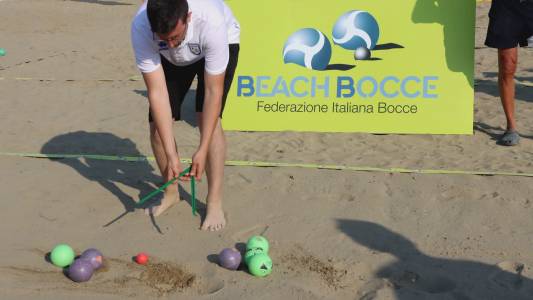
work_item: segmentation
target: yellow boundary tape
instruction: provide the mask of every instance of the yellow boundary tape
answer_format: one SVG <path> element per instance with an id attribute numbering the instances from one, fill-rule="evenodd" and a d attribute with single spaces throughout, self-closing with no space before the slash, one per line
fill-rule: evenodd
<path id="1" fill-rule="evenodd" d="M 357 166 L 329 165 L 302 163 L 268 162 L 262 161 L 251 161 L 229 160 L 225 162 L 226 166 L 270 167 L 287 167 L 313 169 L 340 170 L 367 172 L 396 173 L 434 174 L 447 175 L 445 174 L 462 175 L 500 176 L 533 177 L 533 173 L 510 172 L 496 171 L 482 171 L 430 169 L 385 168 Z M 77 159 L 79 158 L 101 160 L 139 162 L 144 161 L 154 161 L 154 157 L 150 156 L 121 156 L 105 155 L 83 154 L 53 154 L 31 153 L 16 153 L 0 152 L 0 156 L 9 156 L 54 159 Z M 191 163 L 191 159 L 180 159 L 184 163 Z"/>

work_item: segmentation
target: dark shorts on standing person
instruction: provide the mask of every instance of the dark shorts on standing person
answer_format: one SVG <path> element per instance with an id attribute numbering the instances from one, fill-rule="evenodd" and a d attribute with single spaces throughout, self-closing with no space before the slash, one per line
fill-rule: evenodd
<path id="1" fill-rule="evenodd" d="M 501 49 L 515 48 L 519 45 L 523 47 L 528 45 L 527 39 L 533 35 L 533 0 L 492 0 L 491 7 L 489 13 L 489 24 L 485 44 L 489 47 Z"/>
<path id="2" fill-rule="evenodd" d="M 186 95 L 189 90 L 194 79 L 197 75 L 198 79 L 195 99 L 196 105 L 196 112 L 202 112 L 204 103 L 205 93 L 205 84 L 204 77 L 205 59 L 203 58 L 193 64 L 185 66 L 177 66 L 171 63 L 161 55 L 161 61 L 165 76 L 166 82 L 172 114 L 173 120 L 181 120 L 181 107 Z M 224 86 L 220 116 L 221 118 L 224 110 L 226 99 L 232 83 L 238 61 L 238 56 L 240 47 L 239 44 L 229 44 L 229 60 L 225 71 Z M 150 111 L 149 112 L 149 122 L 154 122 Z"/>

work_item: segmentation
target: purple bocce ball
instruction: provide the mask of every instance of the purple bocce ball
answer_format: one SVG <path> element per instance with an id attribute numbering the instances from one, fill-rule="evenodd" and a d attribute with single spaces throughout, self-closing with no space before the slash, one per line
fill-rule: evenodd
<path id="1" fill-rule="evenodd" d="M 220 253 L 218 259 L 219 257 L 219 262 L 221 266 L 227 269 L 234 270 L 238 268 L 240 264 L 242 259 L 241 254 L 237 249 L 225 248 Z"/>
<path id="2" fill-rule="evenodd" d="M 76 282 L 83 282 L 88 281 L 91 277 L 94 271 L 94 269 L 92 265 L 88 260 L 82 259 L 76 259 L 70 266 L 68 270 L 68 275 L 70 279 Z"/>
<path id="3" fill-rule="evenodd" d="M 80 258 L 83 259 L 88 260 L 92 265 L 95 271 L 96 270 L 98 269 L 102 266 L 103 262 L 103 256 L 101 252 L 96 249 L 92 248 L 86 250 L 81 254 Z"/>

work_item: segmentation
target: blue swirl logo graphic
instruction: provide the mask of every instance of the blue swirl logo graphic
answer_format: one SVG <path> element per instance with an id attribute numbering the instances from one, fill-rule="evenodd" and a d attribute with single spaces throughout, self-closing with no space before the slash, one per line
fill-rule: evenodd
<path id="1" fill-rule="evenodd" d="M 297 31 L 290 36 L 286 42 L 283 51 L 283 59 L 284 63 L 293 63 L 314 70 L 324 70 L 329 64 L 332 54 L 331 45 L 329 41 L 323 33 L 313 28 L 305 28 Z"/>
<path id="2" fill-rule="evenodd" d="M 333 28 L 333 42 L 342 47 L 349 50 L 356 50 L 357 48 L 364 47 L 371 50 L 376 46 L 380 33 L 379 26 L 375 18 L 369 13 L 365 11 L 355 10 L 346 13 L 338 19 Z"/>

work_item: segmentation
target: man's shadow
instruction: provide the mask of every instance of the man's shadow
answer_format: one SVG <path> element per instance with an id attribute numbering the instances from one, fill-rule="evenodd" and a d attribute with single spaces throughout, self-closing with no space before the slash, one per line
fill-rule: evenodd
<path id="1" fill-rule="evenodd" d="M 124 212 L 103 226 L 109 226 L 137 208 L 137 201 L 151 192 L 157 187 L 163 185 L 163 179 L 154 173 L 154 168 L 145 160 L 132 162 L 123 160 L 106 160 L 82 158 L 67 158 L 63 159 L 51 159 L 69 166 L 76 170 L 79 174 L 90 180 L 98 183 L 113 194 L 122 204 L 124 208 Z M 72 154 L 111 155 L 141 157 L 143 156 L 130 139 L 118 137 L 110 133 L 78 131 L 55 136 L 42 146 L 41 153 L 48 154 Z M 136 200 L 122 190 L 118 184 L 124 185 L 139 191 Z M 190 198 L 184 190 L 180 188 L 180 195 L 186 199 Z M 144 207 L 158 202 L 157 198 L 146 203 Z M 151 217 L 154 227 L 161 233 L 152 215 Z"/>
<path id="2" fill-rule="evenodd" d="M 533 102 L 533 77 L 529 76 L 516 76 L 515 78 L 517 82 L 515 82 L 515 99 L 521 101 L 529 102 Z M 498 83 L 498 72 L 484 72 L 483 76 L 489 79 L 480 79 L 476 80 L 476 90 L 495 97 L 500 97 Z"/>
<path id="3" fill-rule="evenodd" d="M 474 30 L 475 23 L 469 24 L 472 28 L 465 28 L 464 22 L 457 22 L 458 19 L 466 19 L 475 22 L 475 0 L 418 0 L 416 3 L 412 13 L 412 21 L 415 23 L 424 23 L 428 24 L 435 23 L 441 24 L 443 28 L 446 62 L 449 70 L 463 73 L 472 88 L 473 87 L 474 67 L 473 54 L 474 56 L 474 36 L 471 35 L 471 30 Z M 465 45 L 470 45 L 472 46 L 468 53 L 464 53 Z M 426 43 L 424 47 L 428 47 L 428 51 L 435 46 Z"/>
<path id="4" fill-rule="evenodd" d="M 506 130 L 502 127 L 495 127 L 482 122 L 474 122 L 474 130 L 478 132 L 481 132 L 487 135 L 494 141 L 499 141 L 499 140 L 501 136 L 505 131 Z M 533 139 L 533 136 L 520 133 L 520 137 L 529 139 Z"/>
<path id="5" fill-rule="evenodd" d="M 533 280 L 521 275 L 524 265 L 519 263 L 503 262 L 497 266 L 474 261 L 442 258 L 429 256 L 418 250 L 415 244 L 401 235 L 378 224 L 367 221 L 342 219 L 337 219 L 337 228 L 351 238 L 355 242 L 374 251 L 391 254 L 395 257 L 396 261 L 382 267 L 374 273 L 376 278 L 368 282 L 359 292 L 360 299 L 373 299 L 379 289 L 387 285 L 392 286 L 396 294 L 396 299 L 403 300 L 426 299 L 455 299 L 459 300 L 476 299 L 507 299 L 520 300 L 533 299 Z"/>

